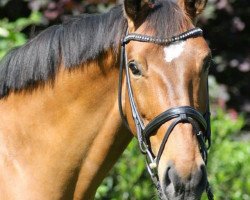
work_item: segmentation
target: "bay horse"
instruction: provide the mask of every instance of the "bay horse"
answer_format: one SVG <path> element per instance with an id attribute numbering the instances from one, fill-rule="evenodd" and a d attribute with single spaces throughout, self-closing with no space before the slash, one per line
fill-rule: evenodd
<path id="1" fill-rule="evenodd" d="M 209 123 L 209 110 L 207 80 L 209 65 L 211 57 L 209 48 L 202 35 L 202 30 L 195 27 L 197 17 L 205 7 L 207 0 L 180 0 L 176 1 L 166 0 L 125 0 L 123 4 L 117 6 L 106 14 L 84 15 L 76 17 L 61 25 L 55 25 L 42 32 L 24 45 L 9 52 L 0 63 L 0 190 L 1 200 L 39 200 L 78 199 L 92 200 L 98 187 L 133 137 L 137 137 L 141 151 L 146 154 L 148 170 L 157 187 L 161 199 L 182 200 L 198 200 L 208 185 L 206 170 L 206 141 L 210 142 Z"/>

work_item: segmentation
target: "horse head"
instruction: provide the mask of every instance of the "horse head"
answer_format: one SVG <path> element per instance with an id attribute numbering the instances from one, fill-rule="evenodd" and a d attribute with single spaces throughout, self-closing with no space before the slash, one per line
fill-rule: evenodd
<path id="1" fill-rule="evenodd" d="M 210 139 L 209 126 L 209 109 L 207 81 L 211 57 L 210 49 L 202 35 L 202 30 L 195 28 L 196 16 L 201 13 L 206 4 L 206 0 L 193 0 L 167 1 L 125 0 L 124 7 L 128 24 L 127 34 L 123 41 L 122 63 L 125 67 L 127 87 L 125 98 L 124 112 L 130 129 L 138 138 L 141 149 L 147 156 L 150 175 L 154 179 L 162 198 L 174 200 L 181 199 L 200 199 L 203 192 L 208 186 L 205 163 L 206 159 L 206 152 L 205 141 Z"/>

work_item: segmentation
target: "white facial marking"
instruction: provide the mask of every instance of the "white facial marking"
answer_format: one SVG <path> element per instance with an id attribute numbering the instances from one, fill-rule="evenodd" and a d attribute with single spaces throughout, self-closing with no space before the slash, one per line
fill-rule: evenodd
<path id="1" fill-rule="evenodd" d="M 177 42 L 166 47 L 164 49 L 165 58 L 166 62 L 170 62 L 174 59 L 179 57 L 182 53 L 184 50 L 185 42 L 181 41 L 182 42 Z"/>

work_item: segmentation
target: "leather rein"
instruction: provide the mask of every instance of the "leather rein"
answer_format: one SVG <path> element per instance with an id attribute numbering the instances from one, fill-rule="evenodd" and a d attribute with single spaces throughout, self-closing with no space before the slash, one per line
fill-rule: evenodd
<path id="1" fill-rule="evenodd" d="M 200 152 L 206 165 L 207 163 L 207 150 L 209 149 L 211 142 L 210 115 L 209 98 L 208 93 L 208 84 L 207 87 L 207 105 L 205 114 L 203 115 L 197 110 L 190 106 L 181 106 L 168 109 L 156 117 L 145 126 L 138 110 L 133 93 L 130 78 L 127 56 L 126 49 L 126 45 L 131 41 L 146 42 L 161 45 L 171 45 L 172 43 L 200 36 L 202 36 L 203 32 L 200 28 L 195 28 L 170 38 L 163 39 L 145 35 L 135 34 L 136 33 L 128 34 L 128 32 L 122 41 L 121 48 L 121 55 L 119 75 L 119 82 L 118 97 L 119 111 L 122 119 L 126 126 L 130 130 L 122 108 L 122 87 L 123 69 L 125 69 L 126 84 L 133 118 L 135 124 L 138 141 L 141 152 L 146 156 L 146 166 L 152 180 L 157 188 L 160 199 L 163 198 L 162 190 L 157 172 L 158 165 L 166 144 L 171 133 L 178 123 L 189 123 L 192 125 L 200 146 Z M 163 139 L 156 157 L 152 152 L 150 142 L 150 136 L 165 123 L 171 120 L 174 120 L 169 127 Z M 208 182 L 207 181 L 206 191 L 209 200 L 213 200 L 213 195 Z"/>

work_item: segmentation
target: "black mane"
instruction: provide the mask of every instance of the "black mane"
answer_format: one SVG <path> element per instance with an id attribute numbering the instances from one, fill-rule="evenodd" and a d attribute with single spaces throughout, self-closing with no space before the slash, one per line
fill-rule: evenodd
<path id="1" fill-rule="evenodd" d="M 10 51 L 0 63 L 0 98 L 8 94 L 9 90 L 17 91 L 38 82 L 42 82 L 55 77 L 59 64 L 63 63 L 66 68 L 69 68 L 77 66 L 89 60 L 95 59 L 101 53 L 110 48 L 118 49 L 122 34 L 126 33 L 126 21 L 123 15 L 122 7 L 119 6 L 104 14 L 89 15 L 85 14 L 74 18 L 63 24 L 50 27 L 24 45 Z"/>
<path id="2" fill-rule="evenodd" d="M 85 14 L 74 18 L 63 24 L 50 27 L 24 45 L 10 51 L 3 59 L 0 63 L 0 98 L 8 95 L 9 91 L 18 91 L 41 82 L 43 83 L 48 80 L 54 79 L 58 70 L 59 65 L 63 64 L 66 68 L 70 68 L 79 66 L 87 61 L 96 59 L 102 53 L 113 47 L 114 52 L 118 53 L 119 46 L 120 42 L 126 31 L 127 27 L 127 22 L 124 15 L 122 6 L 117 6 L 109 12 L 104 14 L 88 15 Z M 181 32 L 186 21 L 186 19 L 180 8 L 169 0 L 156 0 L 158 6 L 147 16 L 148 27 L 156 31 L 157 36 L 164 37 L 168 37 Z"/>

